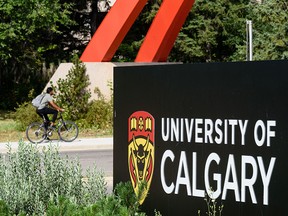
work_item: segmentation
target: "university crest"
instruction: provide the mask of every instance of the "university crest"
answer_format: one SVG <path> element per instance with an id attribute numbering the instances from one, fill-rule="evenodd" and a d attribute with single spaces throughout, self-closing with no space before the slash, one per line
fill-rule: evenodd
<path id="1" fill-rule="evenodd" d="M 130 116 L 128 120 L 128 164 L 130 177 L 133 187 L 135 193 L 138 198 L 140 204 L 143 203 L 148 193 L 151 184 L 154 168 L 154 149 L 155 145 L 154 140 L 154 119 L 152 115 L 147 112 L 143 111 L 137 111 Z"/>

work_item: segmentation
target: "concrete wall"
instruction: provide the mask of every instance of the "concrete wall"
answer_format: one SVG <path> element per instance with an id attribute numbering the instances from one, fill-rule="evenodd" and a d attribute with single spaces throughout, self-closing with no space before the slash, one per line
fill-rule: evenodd
<path id="1" fill-rule="evenodd" d="M 113 72 L 114 67 L 116 67 L 120 66 L 125 67 L 143 65 L 148 65 L 171 64 L 176 64 L 174 63 L 132 63 L 134 62 L 128 63 L 122 63 L 100 62 L 90 62 L 88 63 L 84 63 L 86 67 L 86 73 L 88 74 L 90 81 L 91 85 L 90 83 L 89 89 L 91 92 L 91 99 L 97 99 L 97 94 L 94 93 L 95 88 L 98 87 L 103 95 L 104 95 L 106 99 L 110 99 L 111 95 L 111 87 L 113 87 Z M 57 85 L 57 82 L 60 78 L 65 79 L 68 72 L 72 67 L 74 63 L 62 63 L 57 69 L 56 71 L 47 84 L 44 91 L 50 86 L 50 82 L 53 81 L 53 85 Z"/>
<path id="2" fill-rule="evenodd" d="M 106 99 L 110 99 L 111 93 L 109 83 L 113 84 L 113 67 L 116 65 L 112 63 L 100 63 L 96 62 L 98 63 L 85 63 L 86 68 L 86 72 L 88 75 L 90 80 L 90 84 L 89 89 L 90 90 L 92 95 L 91 99 L 97 99 L 97 95 L 95 94 L 94 93 L 95 88 L 98 87 L 103 95 L 104 95 Z M 46 86 L 45 89 L 50 86 L 50 81 L 52 81 L 53 85 L 57 85 L 57 82 L 60 78 L 65 79 L 68 72 L 72 67 L 74 63 L 62 63 L 58 68 Z"/>

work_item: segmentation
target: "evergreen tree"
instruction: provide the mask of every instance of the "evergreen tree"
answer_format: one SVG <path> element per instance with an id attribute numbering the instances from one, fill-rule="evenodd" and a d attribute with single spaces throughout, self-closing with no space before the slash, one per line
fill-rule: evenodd
<path id="1" fill-rule="evenodd" d="M 86 112 L 87 114 L 89 104 L 88 101 L 91 96 L 91 93 L 88 88 L 89 84 L 90 84 L 88 75 L 86 73 L 86 69 L 85 65 L 81 62 L 76 55 L 73 60 L 74 65 L 68 72 L 65 80 L 60 78 L 57 82 L 57 86 L 54 86 L 52 82 L 51 84 L 56 93 L 56 100 L 59 105 L 65 109 L 65 114 L 67 118 L 74 121 L 85 118 Z"/>
<path id="2" fill-rule="evenodd" d="M 230 58 L 237 50 L 239 46 L 245 45 L 246 30 L 245 25 L 249 10 L 248 9 L 249 0 L 213 0 L 209 1 L 203 0 L 197 0 L 191 10 L 180 32 L 168 59 L 168 61 L 179 61 L 187 63 L 194 62 L 228 61 L 233 59 Z M 147 3 L 139 17 L 134 24 L 118 50 L 113 60 L 116 61 L 134 61 L 138 51 L 153 20 L 161 6 L 162 0 L 154 0 Z"/>
<path id="3" fill-rule="evenodd" d="M 255 4 L 251 3 L 249 7 L 251 10 L 251 14 L 250 18 L 253 23 L 253 53 L 254 60 L 273 60 L 288 59 L 288 4 L 287 0 L 266 0 L 261 4 Z"/>
<path id="4" fill-rule="evenodd" d="M 170 61 L 193 62 L 206 62 L 225 61 L 229 61 L 232 54 L 237 50 L 237 46 L 245 44 L 245 22 L 248 11 L 247 6 L 248 0 L 233 1 L 229 0 L 213 0 L 209 1 L 203 0 L 197 0 L 195 3 L 176 41 L 169 58 Z"/>
<path id="5" fill-rule="evenodd" d="M 161 4 L 162 0 L 151 0 L 147 2 L 147 3 L 131 28 L 120 45 L 113 58 L 112 61 L 121 62 L 132 62 L 134 61 L 136 57 L 140 47 L 155 16 Z"/>

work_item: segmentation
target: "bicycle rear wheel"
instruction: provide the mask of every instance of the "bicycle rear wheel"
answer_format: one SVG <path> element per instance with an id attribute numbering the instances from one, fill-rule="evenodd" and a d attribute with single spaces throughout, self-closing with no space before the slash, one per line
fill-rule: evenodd
<path id="1" fill-rule="evenodd" d="M 29 125 L 26 130 L 26 136 L 29 141 L 33 143 L 40 143 L 47 137 L 46 130 L 43 124 L 36 122 L 34 122 Z"/>
<path id="2" fill-rule="evenodd" d="M 62 125 L 59 126 L 58 131 L 59 136 L 61 140 L 68 142 L 72 142 L 73 141 L 78 137 L 78 133 L 79 133 L 78 127 L 74 122 L 70 121 L 64 121 Z"/>

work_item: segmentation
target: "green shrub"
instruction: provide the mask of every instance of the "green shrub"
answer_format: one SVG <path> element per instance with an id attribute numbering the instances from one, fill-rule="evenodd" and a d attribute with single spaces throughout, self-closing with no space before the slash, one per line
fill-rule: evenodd
<path id="1" fill-rule="evenodd" d="M 82 208 L 78 205 L 70 201 L 70 200 L 63 196 L 60 196 L 58 199 L 54 200 L 52 199 L 49 201 L 46 213 L 46 216 L 74 216 L 78 215 L 81 216 L 83 211 L 83 208 Z"/>
<path id="2" fill-rule="evenodd" d="M 18 130 L 23 131 L 25 130 L 30 123 L 37 121 L 41 121 L 41 119 L 37 113 L 35 107 L 34 108 L 31 102 L 35 95 L 34 93 L 34 89 L 31 89 L 28 95 L 28 101 L 21 103 L 23 104 L 18 104 L 18 106 L 19 107 L 15 108 L 15 112 L 10 116 L 17 122 L 17 126 Z"/>
<path id="3" fill-rule="evenodd" d="M 18 106 L 18 107 L 13 115 L 13 119 L 17 122 L 17 129 L 21 131 L 24 131 L 30 123 L 37 121 L 41 121 L 41 119 L 37 113 L 36 113 L 35 109 L 30 102 L 25 102 Z"/>
<path id="4" fill-rule="evenodd" d="M 123 216 L 142 215 L 140 214 L 129 214 L 129 212 L 126 206 L 121 205 L 120 201 L 116 196 L 112 195 L 109 195 L 104 197 L 95 203 L 95 204 L 87 206 L 81 206 L 74 203 L 70 200 L 64 197 L 59 197 L 59 198 L 56 202 L 52 201 L 49 202 L 46 215 L 49 216 L 59 216 L 57 215 L 66 216 Z"/>
<path id="5" fill-rule="evenodd" d="M 3 216 L 8 216 L 9 214 L 9 209 L 6 203 L 2 200 L 0 200 L 0 215 Z"/>
<path id="6" fill-rule="evenodd" d="M 63 196 L 79 205 L 90 205 L 94 203 L 99 199 L 106 195 L 106 184 L 103 172 L 97 171 L 96 168 L 87 175 L 88 178 L 95 178 L 88 181 L 84 182 L 82 178 L 82 169 L 78 159 L 71 160 L 67 157 L 60 156 L 57 146 L 48 145 L 48 147 L 41 150 L 36 145 L 20 142 L 16 152 L 12 152 L 9 146 L 7 155 L 1 155 L 0 166 L 0 200 L 3 200 L 8 206 L 11 214 L 18 214 L 22 212 L 29 215 L 44 215 L 49 201 L 58 199 L 58 197 Z"/>
<path id="7" fill-rule="evenodd" d="M 109 216 L 143 216 L 147 215 L 143 212 L 140 212 L 139 208 L 139 204 L 133 190 L 131 182 L 121 183 L 117 184 L 115 188 L 115 193 L 106 196 L 102 196 L 97 202 L 92 205 L 77 205 L 67 198 L 61 197 L 56 201 L 50 201 L 47 210 L 47 216 L 56 216 L 60 215 L 65 216 Z"/>
<path id="8" fill-rule="evenodd" d="M 114 192 L 120 201 L 121 205 L 126 206 L 128 210 L 129 215 L 146 215 L 145 213 L 141 213 L 140 208 L 139 199 L 134 192 L 133 187 L 131 182 L 130 181 L 128 182 L 124 182 L 126 183 L 121 182 L 115 186 L 115 188 Z M 144 193 L 144 189 L 146 185 L 142 185 L 139 189 L 140 191 L 140 195 L 142 190 Z"/>
<path id="9" fill-rule="evenodd" d="M 98 88 L 95 88 L 95 93 L 97 93 L 97 97 L 98 99 L 91 102 L 90 101 L 89 109 L 85 117 L 85 119 L 83 119 L 77 122 L 78 124 L 84 128 L 89 128 L 104 129 L 112 129 L 113 125 L 113 109 L 112 96 L 110 100 L 106 100 L 105 98 Z"/>
<path id="10" fill-rule="evenodd" d="M 131 182 L 121 183 L 117 184 L 115 188 L 115 194 L 111 194 L 106 196 L 102 196 L 95 204 L 91 205 L 77 205 L 70 200 L 66 198 L 62 197 L 55 201 L 50 201 L 47 210 L 47 216 L 54 216 L 59 215 L 66 216 L 132 216 L 136 215 L 141 216 L 147 215 L 143 212 L 140 212 L 139 208 L 139 204 L 135 195 Z M 161 215 L 160 213 L 156 215 Z"/>
<path id="11" fill-rule="evenodd" d="M 130 216 L 129 212 L 126 206 L 121 205 L 121 200 L 117 199 L 118 198 L 114 195 L 110 195 L 108 196 L 107 196 L 97 202 L 92 206 L 92 210 L 95 214 L 93 215 L 98 216 L 111 216 L 117 215 L 126 216 Z"/>
<path id="12" fill-rule="evenodd" d="M 115 193 L 119 198 L 121 202 L 122 205 L 127 206 L 130 211 L 131 216 L 139 210 L 139 203 L 133 189 L 131 182 L 124 182 L 126 183 L 121 182 L 115 186 Z"/>

